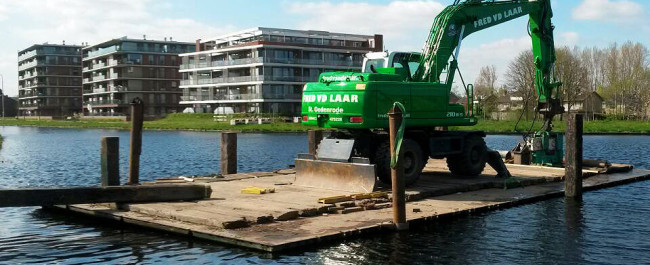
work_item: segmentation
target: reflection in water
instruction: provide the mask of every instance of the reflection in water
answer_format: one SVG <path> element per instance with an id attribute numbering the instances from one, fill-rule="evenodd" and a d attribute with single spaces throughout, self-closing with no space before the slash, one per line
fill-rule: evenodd
<path id="1" fill-rule="evenodd" d="M 582 209 L 583 204 L 582 200 L 573 198 L 565 198 L 564 222 L 566 229 L 566 240 L 567 244 L 565 253 L 571 256 L 569 257 L 565 256 L 563 260 L 570 260 L 575 259 L 576 262 L 582 259 L 582 246 L 583 238 L 582 231 L 584 224 Z"/>
<path id="2" fill-rule="evenodd" d="M 555 199 L 504 210 L 433 223 L 407 232 L 382 234 L 276 256 L 200 241 L 137 228 L 112 225 L 100 221 L 76 218 L 62 214 L 43 211 L 36 207 L 20 208 L 0 208 L 0 263 L 23 264 L 61 263 L 74 264 L 102 263 L 115 264 L 145 263 L 254 264 L 430 264 L 434 263 L 475 264 L 646 264 L 650 257 L 650 228 L 647 224 L 650 213 L 649 181 L 586 193 L 582 203 Z M 0 155 L 0 185 L 5 187 L 96 185 L 99 180 L 99 140 L 101 136 L 118 135 L 121 141 L 121 173 L 125 182 L 128 165 L 128 131 L 0 127 L 0 134 L 6 137 Z M 146 131 L 144 135 L 142 166 L 142 180 L 156 177 L 214 173 L 218 171 L 218 133 Z M 302 134 L 239 134 L 240 171 L 280 169 L 291 163 L 295 153 L 306 151 L 306 137 Z M 585 136 L 585 158 L 604 159 L 616 156 L 617 161 L 634 164 L 639 168 L 648 168 L 650 164 L 650 136 Z M 509 149 L 520 136 L 488 136 L 487 143 L 493 149 Z"/>

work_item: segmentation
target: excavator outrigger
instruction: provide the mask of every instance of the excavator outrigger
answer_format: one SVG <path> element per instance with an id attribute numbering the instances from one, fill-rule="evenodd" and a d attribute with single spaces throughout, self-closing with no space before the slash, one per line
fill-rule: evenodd
<path id="1" fill-rule="evenodd" d="M 446 158 L 449 169 L 454 175 L 477 175 L 482 172 L 487 161 L 504 177 L 509 175 L 500 158 L 487 148 L 484 139 L 485 133 L 481 131 L 441 131 L 434 129 L 439 126 L 472 126 L 478 122 L 473 113 L 473 85 L 466 85 L 467 106 L 448 102 L 458 65 L 458 58 L 462 40 L 473 33 L 529 14 L 528 30 L 532 41 L 538 103 L 535 110 L 544 116 L 544 124 L 541 130 L 528 137 L 522 146 L 530 150 L 532 163 L 558 165 L 562 163 L 561 136 L 552 131 L 552 120 L 555 115 L 563 112 L 559 95 L 560 82 L 556 81 L 554 75 L 555 52 L 553 36 L 552 14 L 550 0 L 468 0 L 462 2 L 458 1 L 447 7 L 436 16 L 429 36 L 421 53 L 389 52 L 378 52 L 366 54 L 362 72 L 327 72 L 320 75 L 318 82 L 306 84 L 303 91 L 302 118 L 304 124 L 340 129 L 322 141 L 315 155 L 300 155 L 296 161 L 296 180 L 293 184 L 357 192 L 368 192 L 375 189 L 375 180 L 390 184 L 390 155 L 388 134 L 388 111 L 396 101 L 405 105 L 405 118 L 406 128 L 400 153 L 407 185 L 416 182 L 429 158 Z"/>

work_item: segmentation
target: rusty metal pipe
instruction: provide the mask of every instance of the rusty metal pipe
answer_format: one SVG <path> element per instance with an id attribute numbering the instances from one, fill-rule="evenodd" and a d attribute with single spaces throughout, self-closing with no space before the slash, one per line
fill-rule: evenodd
<path id="1" fill-rule="evenodd" d="M 395 225 L 396 230 L 404 230 L 408 229 L 408 224 L 406 221 L 405 196 L 405 182 L 403 174 L 403 169 L 402 162 L 398 160 L 397 167 L 391 169 L 392 195 L 393 222 Z M 389 118 L 390 149 L 391 157 L 400 154 L 394 154 L 397 134 L 398 129 L 403 121 L 403 114 L 401 110 L 395 106 L 388 114 Z"/>

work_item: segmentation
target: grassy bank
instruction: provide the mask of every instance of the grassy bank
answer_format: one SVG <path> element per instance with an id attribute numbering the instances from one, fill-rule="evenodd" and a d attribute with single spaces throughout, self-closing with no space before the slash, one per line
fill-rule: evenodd
<path id="1" fill-rule="evenodd" d="M 145 121 L 143 127 L 152 130 L 187 130 L 210 131 L 231 130 L 245 132 L 300 132 L 315 128 L 294 123 L 276 122 L 269 124 L 253 124 L 232 126 L 227 123 L 217 122 L 213 121 L 212 114 L 172 114 L 165 118 L 153 121 Z M 91 128 L 124 129 L 130 129 L 130 123 L 118 120 L 95 120 L 91 119 L 71 120 L 33 120 L 11 119 L 0 120 L 0 126 L 24 126 L 47 127 Z"/>
<path id="2" fill-rule="evenodd" d="M 596 121 L 584 121 L 584 134 L 650 134 L 650 122 L 621 120 L 598 120 Z M 505 134 L 516 133 L 515 128 L 516 121 L 504 121 L 482 120 L 475 126 L 471 127 L 472 130 L 482 130 L 492 134 L 505 133 Z M 528 131 L 533 121 L 521 121 L 517 127 L 518 131 Z M 563 132 L 566 127 L 565 121 L 554 121 L 554 130 Z M 538 120 L 535 124 L 532 130 L 537 130 L 542 126 L 542 122 Z M 452 130 L 465 130 L 468 128 L 462 127 L 453 127 Z"/>
<path id="3" fill-rule="evenodd" d="M 188 130 L 211 131 L 231 130 L 245 132 L 300 132 L 316 128 L 295 123 L 275 122 L 270 124 L 254 125 L 240 125 L 232 126 L 227 123 L 214 122 L 211 114 L 173 114 L 163 119 L 144 122 L 144 128 L 154 130 Z M 27 120 L 5 119 L 0 121 L 0 126 L 25 126 L 50 127 L 95 128 L 130 129 L 130 123 L 118 120 L 75 120 L 71 121 L 63 120 Z M 600 121 L 584 121 L 584 132 L 588 134 L 650 134 L 650 122 L 618 120 L 604 120 Z M 504 133 L 506 134 L 517 133 L 514 129 L 516 121 L 504 121 L 482 120 L 474 127 L 452 127 L 451 130 L 482 130 L 492 134 Z M 532 121 L 522 121 L 518 126 L 519 131 L 525 131 L 529 129 Z M 565 127 L 564 121 L 554 121 L 555 131 L 564 131 Z M 533 132 L 541 127 L 541 121 L 537 121 L 533 129 Z"/>

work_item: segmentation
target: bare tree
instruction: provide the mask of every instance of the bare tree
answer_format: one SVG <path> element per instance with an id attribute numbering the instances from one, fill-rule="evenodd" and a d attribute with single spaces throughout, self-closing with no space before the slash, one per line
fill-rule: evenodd
<path id="1" fill-rule="evenodd" d="M 484 117 L 485 118 L 493 112 L 496 106 L 492 106 L 497 102 L 494 100 L 487 100 L 496 96 L 494 96 L 497 92 L 497 78 L 496 67 L 493 65 L 489 66 L 485 66 L 480 69 L 479 75 L 475 81 L 474 87 L 475 89 L 475 98 L 478 102 L 478 106 Z"/>
<path id="2" fill-rule="evenodd" d="M 556 73 L 558 77 L 562 82 L 561 91 L 562 98 L 567 106 L 567 111 L 572 111 L 580 96 L 584 94 L 588 89 L 591 86 L 589 78 L 589 73 L 583 62 L 579 57 L 580 51 L 577 47 L 573 49 L 567 47 L 556 49 Z"/>
<path id="3" fill-rule="evenodd" d="M 475 95 L 480 98 L 489 96 L 496 93 L 497 78 L 496 67 L 493 65 L 489 66 L 485 66 L 480 69 L 479 75 L 475 81 Z"/>
<path id="4" fill-rule="evenodd" d="M 506 80 L 509 85 L 509 91 L 523 98 L 523 110 L 527 120 L 535 105 L 535 78 L 534 69 L 533 54 L 531 50 L 526 50 L 528 51 L 521 52 L 514 60 L 510 62 L 506 76 Z"/>
<path id="5" fill-rule="evenodd" d="M 603 98 L 608 108 L 607 113 L 615 117 L 629 119 L 650 119 L 650 53 L 645 45 L 628 41 L 621 45 L 615 43 L 605 48 L 594 47 L 582 49 L 576 47 L 571 49 L 566 47 L 557 49 L 556 72 L 558 79 L 563 82 L 561 95 L 568 108 L 572 110 L 576 103 L 579 95 L 586 92 L 597 91 Z M 521 52 L 510 64 L 506 76 L 506 83 L 509 91 L 524 98 L 524 111 L 527 117 L 535 105 L 535 81 L 532 51 Z M 484 79 L 479 77 L 476 84 L 485 84 Z"/>

